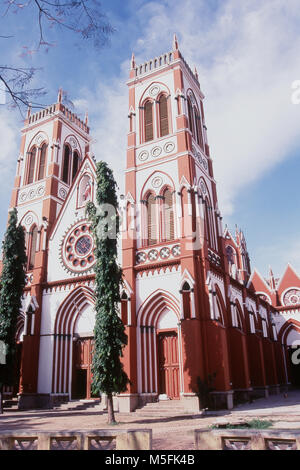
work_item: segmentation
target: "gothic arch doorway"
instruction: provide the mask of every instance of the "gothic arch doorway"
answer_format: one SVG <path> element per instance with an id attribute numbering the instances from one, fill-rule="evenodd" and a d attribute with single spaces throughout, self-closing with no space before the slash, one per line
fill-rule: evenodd
<path id="1" fill-rule="evenodd" d="M 278 336 L 284 346 L 286 350 L 286 364 L 287 374 L 289 378 L 289 382 L 296 388 L 300 388 L 300 323 L 296 320 L 288 320 L 283 326 Z"/>
<path id="2" fill-rule="evenodd" d="M 81 286 L 73 290 L 61 305 L 58 310 L 55 323 L 55 335 L 53 357 L 52 395 L 66 396 L 69 398 L 90 398 L 90 393 L 92 377 L 91 371 L 92 361 L 92 356 L 93 334 L 95 320 L 94 299 L 94 293 L 89 287 Z"/>
<path id="3" fill-rule="evenodd" d="M 147 396 L 154 396 L 167 399 L 179 399 L 182 385 L 182 359 L 179 323 L 179 306 L 177 300 L 163 291 L 159 291 L 152 294 L 139 311 L 138 318 L 138 331 L 137 335 L 138 355 L 138 392 L 147 401 Z"/>

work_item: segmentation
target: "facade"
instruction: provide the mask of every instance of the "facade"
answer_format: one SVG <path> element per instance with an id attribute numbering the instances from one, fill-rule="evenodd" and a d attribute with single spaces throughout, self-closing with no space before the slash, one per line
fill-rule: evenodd
<path id="1" fill-rule="evenodd" d="M 122 263 L 124 278 L 120 311 L 128 337 L 128 344 L 124 351 L 124 365 L 131 382 L 126 393 L 118 396 L 119 410 L 130 411 L 150 401 L 169 398 L 181 400 L 187 410 L 199 409 L 199 388 L 209 387 L 216 406 L 231 408 L 235 401 L 276 392 L 289 381 L 288 352 L 286 345 L 277 339 L 278 307 L 256 293 L 249 280 L 251 275 L 249 257 L 243 232 L 238 231 L 234 239 L 227 229 L 223 230 L 207 136 L 202 93 L 196 69 L 193 73 L 182 56 L 175 35 L 172 50 L 139 66 L 132 55 L 129 82 L 128 143 L 125 176 L 126 193 L 121 201 L 123 219 L 122 232 Z M 34 114 L 28 113 L 22 133 L 21 147 L 11 205 L 17 208 L 20 221 L 27 233 L 28 270 L 17 340 L 20 345 L 19 407 L 25 408 L 78 398 L 90 398 L 91 364 L 95 315 L 94 309 L 93 241 L 85 214 L 85 203 L 95 197 L 95 166 L 89 152 L 90 137 L 87 119 L 83 123 L 63 105 L 60 91 L 56 105 Z"/>
<path id="2" fill-rule="evenodd" d="M 291 265 L 288 264 L 284 273 L 281 278 L 275 278 L 271 268 L 270 269 L 268 279 L 264 279 L 256 269 L 249 280 L 249 287 L 255 289 L 258 295 L 275 307 L 277 311 L 274 316 L 275 323 L 278 334 L 278 339 L 287 349 L 289 358 L 287 364 L 289 369 L 288 373 L 291 384 L 297 387 L 300 387 L 300 356 L 299 352 L 300 340 L 300 277 Z"/>

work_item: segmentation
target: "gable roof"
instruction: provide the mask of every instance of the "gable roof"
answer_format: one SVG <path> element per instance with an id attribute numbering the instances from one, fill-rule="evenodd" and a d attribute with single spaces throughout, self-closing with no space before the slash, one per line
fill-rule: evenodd
<path id="1" fill-rule="evenodd" d="M 78 170 L 76 175 L 69 189 L 68 193 L 64 202 L 61 208 L 49 234 L 49 240 L 52 239 L 59 224 L 70 202 L 73 197 L 76 190 L 78 184 L 84 174 L 90 174 L 95 180 L 96 176 L 96 167 L 94 162 L 90 156 L 86 155 L 81 165 Z"/>

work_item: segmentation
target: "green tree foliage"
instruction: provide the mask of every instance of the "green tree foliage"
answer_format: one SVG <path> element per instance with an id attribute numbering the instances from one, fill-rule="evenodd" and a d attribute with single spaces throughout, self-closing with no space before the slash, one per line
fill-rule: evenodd
<path id="1" fill-rule="evenodd" d="M 92 370 L 93 374 L 92 389 L 93 394 L 106 393 L 108 402 L 108 423 L 115 423 L 112 398 L 113 394 L 125 391 L 129 381 L 121 362 L 122 351 L 127 342 L 124 325 L 118 315 L 120 302 L 120 287 L 122 283 L 122 272 L 117 262 L 117 237 L 119 230 L 119 217 L 117 211 L 118 205 L 116 191 L 116 183 L 111 170 L 105 162 L 98 162 L 96 167 L 97 179 L 97 186 L 96 205 L 88 202 L 87 213 L 92 224 L 96 248 L 95 252 L 96 262 L 95 268 L 96 300 L 95 308 L 96 312 L 96 319 L 94 333 L 94 346 Z"/>
<path id="2" fill-rule="evenodd" d="M 17 210 L 14 208 L 10 213 L 9 221 L 5 236 L 3 247 L 3 268 L 1 276 L 0 303 L 0 339 L 6 346 L 6 359 L 5 364 L 0 366 L 0 393 L 4 385 L 13 385 L 15 378 L 16 343 L 15 339 L 18 315 L 21 307 L 21 300 L 25 283 L 25 268 L 26 264 L 25 235 L 22 226 L 17 224 Z"/>

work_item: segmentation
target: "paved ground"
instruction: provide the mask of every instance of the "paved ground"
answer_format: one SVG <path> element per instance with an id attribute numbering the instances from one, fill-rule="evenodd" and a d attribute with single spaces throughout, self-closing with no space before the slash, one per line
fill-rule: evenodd
<path id="1" fill-rule="evenodd" d="M 149 428 L 153 429 L 153 449 L 189 450 L 194 449 L 193 430 L 197 428 L 205 428 L 220 421 L 233 422 L 242 419 L 248 419 L 259 418 L 273 421 L 273 428 L 277 429 L 281 428 L 300 429 L 300 390 L 289 392 L 286 399 L 283 394 L 272 396 L 268 399 L 260 399 L 250 404 L 241 405 L 230 411 L 211 412 L 203 416 L 190 416 L 184 415 L 172 417 L 156 416 L 157 417 L 145 416 L 141 413 L 115 413 L 118 423 L 116 427 L 132 429 Z M 57 410 L 26 412 L 6 410 L 4 414 L 0 416 L 0 430 L 77 430 L 100 429 L 111 429 L 106 422 L 106 413 L 93 409 L 87 410 L 73 411 Z"/>

